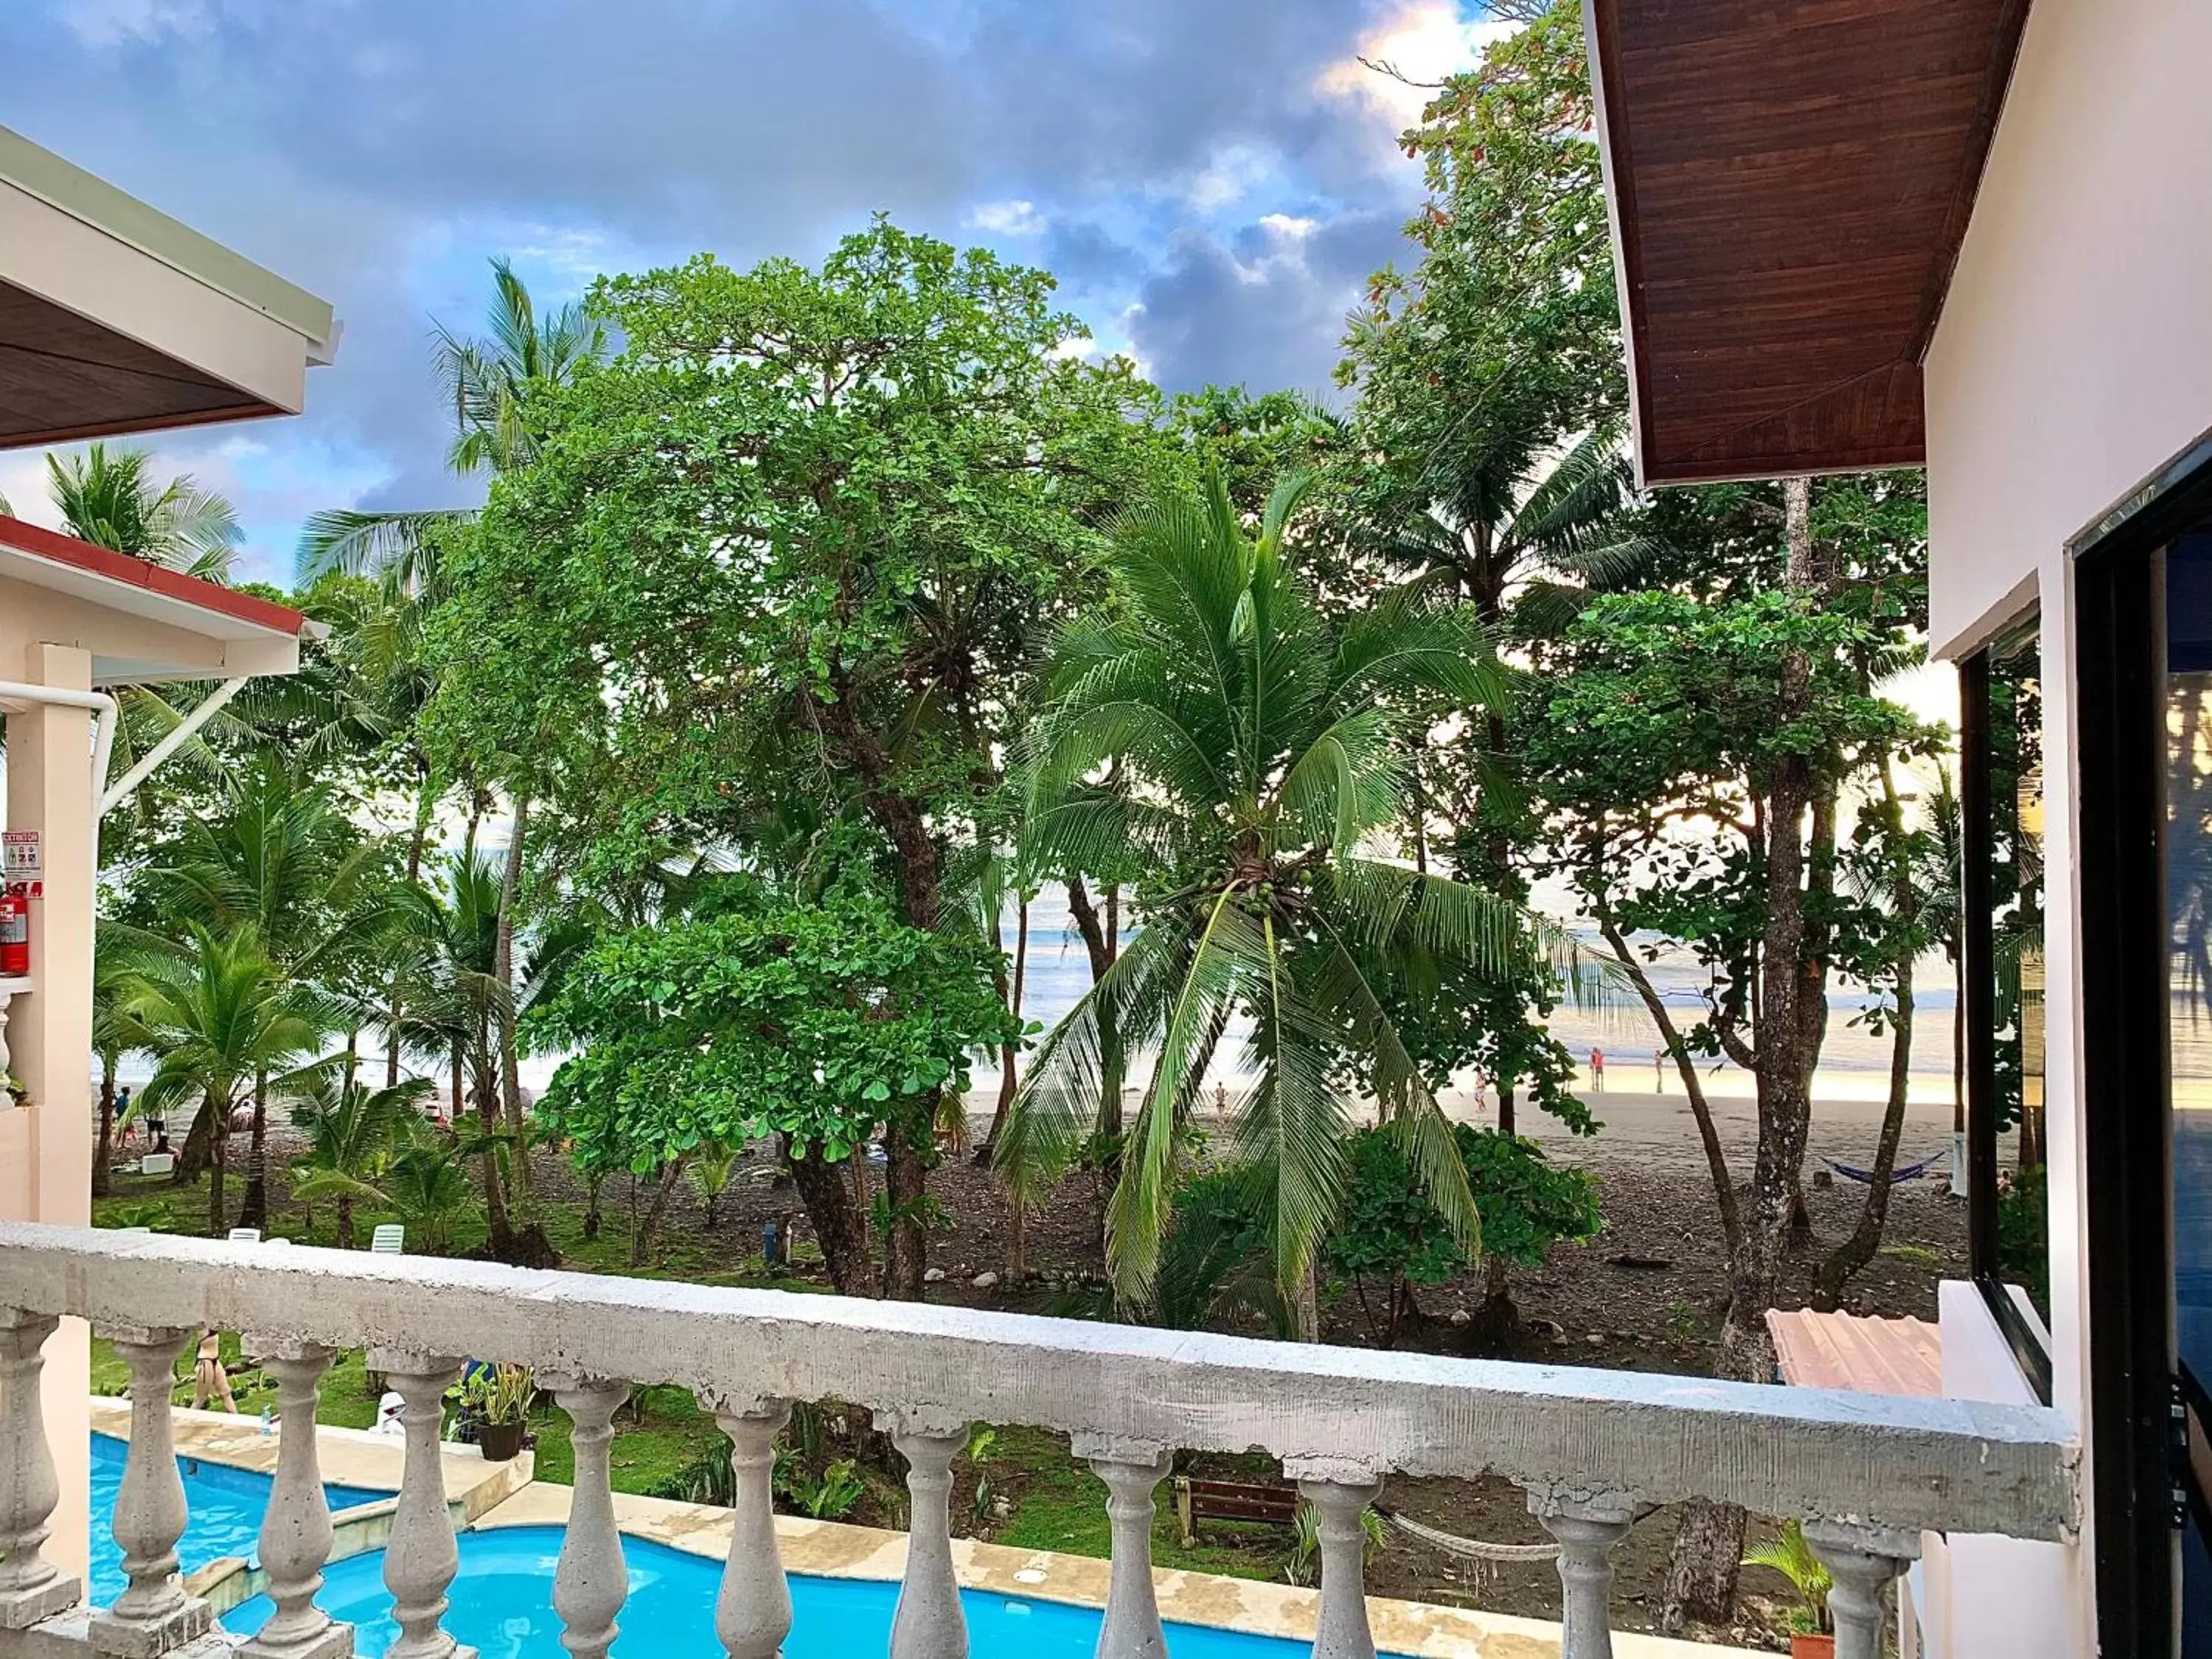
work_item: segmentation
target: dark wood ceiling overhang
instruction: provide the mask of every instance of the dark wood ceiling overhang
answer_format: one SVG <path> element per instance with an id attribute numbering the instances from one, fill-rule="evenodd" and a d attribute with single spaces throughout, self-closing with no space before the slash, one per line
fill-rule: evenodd
<path id="1" fill-rule="evenodd" d="M 1941 311 L 2012 68 L 2029 0 L 1585 0 L 1628 341 L 1639 475 L 1653 485 L 1919 465 L 1925 456 L 1921 360 Z"/>
<path id="2" fill-rule="evenodd" d="M 75 440 L 267 416 L 282 410 L 162 353 L 7 282 L 0 280 L 0 448 L 63 443 Z"/>

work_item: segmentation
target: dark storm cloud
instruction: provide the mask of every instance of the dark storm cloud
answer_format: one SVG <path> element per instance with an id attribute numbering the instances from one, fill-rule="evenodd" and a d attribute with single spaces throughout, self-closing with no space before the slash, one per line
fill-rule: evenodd
<path id="1" fill-rule="evenodd" d="M 1167 267 L 1146 283 L 1127 325 L 1138 356 L 1162 386 L 1173 392 L 1211 383 L 1246 385 L 1255 392 L 1285 387 L 1328 396 L 1345 320 L 1375 270 L 1405 255 L 1401 212 L 1372 210 L 1348 214 L 1301 234 L 1259 227 L 1238 234 L 1232 245 L 1195 233 L 1178 238 Z"/>
<path id="2" fill-rule="evenodd" d="M 482 257 L 539 230 L 586 233 L 583 258 L 624 266 L 708 248 L 741 264 L 778 252 L 812 257 L 874 210 L 954 238 L 980 201 L 1033 199 L 1050 228 L 1036 249 L 1102 325 L 1143 285 L 1139 342 L 1146 359 L 1176 386 L 1218 377 L 1313 386 L 1325 383 L 1344 305 L 1403 210 L 1368 112 L 1315 86 L 1387 0 L 0 0 L 0 59 L 11 66 L 8 123 L 331 300 L 348 325 L 338 366 L 313 378 L 309 416 L 270 440 L 367 455 L 387 474 L 370 505 L 445 505 L 477 493 L 443 473 L 446 436 L 430 399 L 425 310 L 471 327 L 483 304 Z M 1275 206 L 1237 194 L 1259 182 L 1340 204 L 1298 261 L 1261 259 L 1262 280 L 1241 285 L 1211 227 Z M 1249 175 L 1210 194 L 1194 185 L 1227 155 Z"/>

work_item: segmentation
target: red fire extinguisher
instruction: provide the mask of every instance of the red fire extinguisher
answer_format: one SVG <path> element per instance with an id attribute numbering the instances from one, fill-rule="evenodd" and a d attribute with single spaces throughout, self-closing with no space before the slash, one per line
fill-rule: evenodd
<path id="1" fill-rule="evenodd" d="M 0 977 L 27 977 L 32 970 L 29 936 L 29 890 L 27 883 L 9 884 L 0 893 Z"/>

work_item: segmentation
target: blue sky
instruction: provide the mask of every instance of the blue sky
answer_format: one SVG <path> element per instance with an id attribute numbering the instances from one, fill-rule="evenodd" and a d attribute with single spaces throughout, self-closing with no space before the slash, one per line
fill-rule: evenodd
<path id="1" fill-rule="evenodd" d="M 1170 391 L 1216 380 L 1326 392 L 1343 318 L 1371 269 L 1396 258 L 1420 179 L 1395 143 L 1421 96 L 1360 66 L 1362 54 L 1425 79 L 1471 63 L 1491 33 L 1476 0 L 7 0 L 0 7 L 0 59 L 10 66 L 7 124 L 333 301 L 347 326 L 337 363 L 312 375 L 305 416 L 151 441 L 161 460 L 232 496 L 248 527 L 243 574 L 283 580 L 301 520 L 323 506 L 432 507 L 471 503 L 482 488 L 445 474 L 446 432 L 428 374 L 429 318 L 472 328 L 484 305 L 489 256 L 509 254 L 543 301 L 570 298 L 598 271 L 639 268 L 708 250 L 736 264 L 780 253 L 811 258 L 880 209 L 906 226 L 1048 266 L 1103 346 L 1128 351 Z M 27 516 L 44 516 L 36 456 L 0 454 L 0 490 Z"/>

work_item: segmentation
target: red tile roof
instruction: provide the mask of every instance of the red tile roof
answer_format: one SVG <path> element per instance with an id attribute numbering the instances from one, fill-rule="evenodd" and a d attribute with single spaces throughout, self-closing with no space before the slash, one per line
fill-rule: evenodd
<path id="1" fill-rule="evenodd" d="M 4 516 L 0 516 L 0 547 L 136 586 L 194 608 L 297 637 L 308 627 L 308 620 L 301 612 L 251 594 L 157 566 L 141 559 Z"/>

